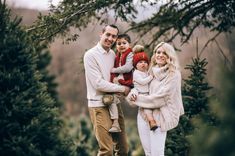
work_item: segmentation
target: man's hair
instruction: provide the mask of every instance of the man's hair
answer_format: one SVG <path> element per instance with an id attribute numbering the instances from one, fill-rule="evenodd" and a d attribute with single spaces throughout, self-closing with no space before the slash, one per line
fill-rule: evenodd
<path id="1" fill-rule="evenodd" d="M 113 24 L 107 24 L 109 25 L 105 25 L 102 30 L 103 34 L 106 30 L 107 26 L 109 26 L 118 30 L 118 34 L 119 32 L 119 30 L 117 26 Z"/>
<path id="2" fill-rule="evenodd" d="M 122 38 L 126 40 L 127 40 L 128 43 L 131 43 L 131 39 L 129 35 L 127 34 L 122 34 L 118 35 L 117 39 L 121 39 Z"/>

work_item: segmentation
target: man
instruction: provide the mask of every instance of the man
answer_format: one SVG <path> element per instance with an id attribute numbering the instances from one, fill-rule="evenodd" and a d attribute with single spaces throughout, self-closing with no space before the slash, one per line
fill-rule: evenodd
<path id="1" fill-rule="evenodd" d="M 112 124 L 108 108 L 102 102 L 102 97 L 105 93 L 109 92 L 113 92 L 124 93 L 124 96 L 128 94 L 130 90 L 128 87 L 111 83 L 110 80 L 110 72 L 113 67 L 115 58 L 115 54 L 111 47 L 116 41 L 119 30 L 115 25 L 106 25 L 103 29 L 100 35 L 100 39 L 97 45 L 86 52 L 84 56 L 84 62 L 87 91 L 88 104 L 89 112 L 93 126 L 95 135 L 98 142 L 99 146 L 98 156 L 112 156 L 115 150 L 115 155 L 126 156 L 128 152 L 128 148 L 126 136 L 125 132 L 124 119 L 123 113 L 120 104 L 117 104 L 118 108 L 119 118 L 119 123 L 121 128 L 121 132 L 113 134 L 108 132 Z"/>

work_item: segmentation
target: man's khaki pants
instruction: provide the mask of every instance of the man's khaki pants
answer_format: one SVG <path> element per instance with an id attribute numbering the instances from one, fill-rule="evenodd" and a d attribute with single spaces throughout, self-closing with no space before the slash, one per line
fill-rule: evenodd
<path id="1" fill-rule="evenodd" d="M 116 156 L 127 156 L 128 152 L 127 137 L 126 137 L 124 121 L 124 116 L 120 104 L 117 104 L 119 116 L 119 119 L 118 119 L 122 132 L 118 133 L 110 133 L 108 130 L 111 128 L 112 122 L 108 108 L 109 107 L 90 107 L 89 110 L 90 115 L 92 124 L 93 124 L 94 132 L 99 145 L 99 151 L 97 155 L 100 156 L 111 156 L 115 155 Z"/>

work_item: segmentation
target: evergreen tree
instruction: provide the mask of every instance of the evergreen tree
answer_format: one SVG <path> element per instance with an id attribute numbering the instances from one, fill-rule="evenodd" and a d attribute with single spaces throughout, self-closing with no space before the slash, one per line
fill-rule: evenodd
<path id="1" fill-rule="evenodd" d="M 194 129 L 199 126 L 194 124 L 193 125 L 192 121 L 195 117 L 200 116 L 206 118 L 207 122 L 214 123 L 213 116 L 209 110 L 208 103 L 207 91 L 211 88 L 205 80 L 206 72 L 206 66 L 208 63 L 206 59 L 202 59 L 198 56 L 192 59 L 192 64 L 186 65 L 185 69 L 191 72 L 187 79 L 184 79 L 183 92 L 182 91 L 183 97 L 183 101 L 184 105 L 185 113 L 181 118 L 178 126 L 174 129 L 168 132 L 168 135 L 166 143 L 166 155 L 171 155 L 188 156 L 191 146 L 190 142 L 187 140 L 193 135 Z"/>
<path id="2" fill-rule="evenodd" d="M 59 112 L 56 103 L 48 92 L 47 83 L 43 82 L 41 73 L 38 70 L 38 55 L 36 52 L 37 47 L 34 46 L 33 42 L 24 30 L 20 26 L 21 19 L 17 18 L 10 20 L 10 10 L 6 7 L 5 2 L 0 1 L 0 17 L 1 21 L 0 26 L 0 87 L 1 85 L 0 94 L 0 155 L 28 155 L 32 156 L 37 155 L 72 155 L 68 145 L 72 145 L 69 140 L 63 140 L 59 137 L 60 129 L 62 129 L 62 123 L 59 117 Z"/>
<path id="3" fill-rule="evenodd" d="M 190 70 L 192 74 L 186 79 L 184 81 L 185 83 L 183 87 L 184 103 L 184 105 L 186 112 L 185 112 L 188 117 L 191 118 L 203 112 L 208 112 L 208 102 L 207 91 L 211 88 L 207 82 L 205 82 L 206 70 L 206 66 L 208 63 L 205 58 L 203 59 L 197 56 L 197 57 L 192 59 L 192 64 L 190 65 L 186 65 L 185 69 L 188 70 Z"/>
<path id="4" fill-rule="evenodd" d="M 96 155 L 96 154 L 98 150 L 98 144 L 93 133 L 92 124 L 91 126 L 90 119 L 85 115 L 83 114 L 75 117 L 73 116 L 68 116 L 65 118 L 64 119 L 66 126 L 66 130 L 72 138 L 75 145 L 73 150 L 76 151 L 76 156 L 91 156 Z"/>
<path id="5" fill-rule="evenodd" d="M 196 156 L 219 156 L 223 155 L 230 156 L 235 156 L 235 151 L 234 147 L 235 143 L 235 132 L 234 134 L 235 129 L 234 124 L 235 126 L 235 117 L 234 115 L 235 111 L 235 107 L 234 103 L 235 99 L 235 89 L 234 85 L 235 81 L 235 66 L 234 62 L 232 66 L 231 70 L 226 69 L 222 68 L 221 73 L 218 80 L 219 84 L 220 84 L 219 91 L 215 97 L 210 101 L 210 107 L 212 111 L 216 114 L 216 118 L 220 121 L 216 126 L 212 126 L 205 121 L 204 118 L 198 118 L 197 121 L 201 126 L 196 129 L 195 134 L 190 140 L 192 144 L 192 151 L 189 155 Z M 233 62 L 235 58 L 233 54 Z"/>
<path id="6" fill-rule="evenodd" d="M 58 92 L 56 91 L 57 83 L 55 83 L 55 76 L 50 74 L 47 68 L 50 63 L 52 58 L 49 51 L 46 43 L 44 42 L 39 42 L 34 40 L 33 44 L 34 44 L 35 49 L 38 56 L 37 63 L 37 69 L 41 74 L 42 75 L 41 82 L 43 82 L 47 84 L 47 91 L 53 99 L 54 101 L 55 99 L 56 106 L 61 107 L 62 105 L 62 104 L 59 99 Z"/>
<path id="7" fill-rule="evenodd" d="M 181 116 L 180 121 L 177 127 L 167 132 L 166 147 L 165 154 L 169 156 L 173 156 L 171 155 L 178 156 L 188 156 L 190 145 L 188 141 L 187 140 L 187 129 L 189 126 L 189 119 L 186 115 L 182 115 L 184 116 Z"/>

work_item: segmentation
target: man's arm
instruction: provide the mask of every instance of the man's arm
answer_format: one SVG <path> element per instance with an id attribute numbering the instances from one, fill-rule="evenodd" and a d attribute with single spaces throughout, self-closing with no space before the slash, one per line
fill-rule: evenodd
<path id="1" fill-rule="evenodd" d="M 125 87 L 120 85 L 114 84 L 104 79 L 100 70 L 100 68 L 97 63 L 95 57 L 89 54 L 85 54 L 84 59 L 84 64 L 86 79 L 91 85 L 92 86 L 96 89 L 103 92 L 125 92 Z"/>

